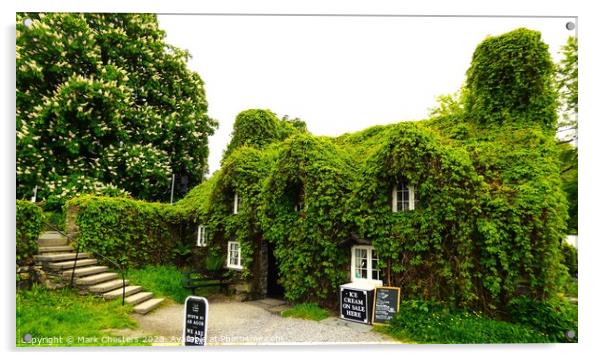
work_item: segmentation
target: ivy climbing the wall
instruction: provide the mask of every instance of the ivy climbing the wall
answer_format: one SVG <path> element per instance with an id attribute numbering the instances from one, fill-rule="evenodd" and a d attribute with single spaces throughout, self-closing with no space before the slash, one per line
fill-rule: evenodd
<path id="1" fill-rule="evenodd" d="M 560 245 L 564 236 L 567 206 L 560 182 L 558 157 L 553 128 L 556 122 L 556 94 L 551 85 L 553 70 L 549 53 L 538 32 L 520 29 L 486 40 L 476 49 L 458 105 L 433 114 L 432 119 L 372 127 L 363 131 L 334 138 L 310 135 L 299 120 L 278 119 L 270 110 L 253 109 L 242 112 L 236 119 L 232 139 L 222 159 L 222 168 L 167 211 L 160 205 L 121 200 L 101 205 L 82 199 L 73 204 L 88 209 L 79 216 L 80 228 L 91 229 L 84 241 L 126 250 L 139 261 L 166 261 L 152 256 L 146 245 L 169 247 L 172 239 L 155 244 L 149 240 L 171 236 L 160 224 L 205 224 L 210 252 L 226 254 L 228 241 L 240 242 L 244 269 L 236 275 L 260 285 L 264 258 L 258 255 L 267 244 L 272 246 L 278 265 L 278 277 L 289 301 L 335 304 L 339 285 L 349 281 L 350 239 L 371 243 L 377 251 L 385 284 L 402 287 L 404 299 L 436 300 L 497 315 L 506 313 L 511 299 L 521 295 L 540 302 L 554 297 L 567 270 L 561 263 Z M 402 183 L 413 187 L 417 200 L 414 209 L 392 212 L 392 189 Z M 126 235 L 104 228 L 119 229 L 131 227 Z"/>

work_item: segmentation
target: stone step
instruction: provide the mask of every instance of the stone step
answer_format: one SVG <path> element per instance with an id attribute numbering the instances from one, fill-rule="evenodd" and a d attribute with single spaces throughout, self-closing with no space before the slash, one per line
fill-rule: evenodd
<path id="1" fill-rule="evenodd" d="M 90 292 L 99 294 L 108 292 L 115 289 L 119 288 L 121 289 L 123 284 L 121 279 L 117 279 L 113 280 L 93 285 L 88 288 Z M 129 281 L 125 280 L 125 285 L 127 285 Z"/>
<path id="2" fill-rule="evenodd" d="M 70 252 L 74 251 L 72 247 L 68 245 L 63 245 L 59 246 L 48 246 L 40 247 L 38 248 L 38 252 L 39 254 L 52 253 L 59 253 Z"/>
<path id="3" fill-rule="evenodd" d="M 130 296 L 126 297 L 125 302 L 132 305 L 136 305 L 141 303 L 152 298 L 153 297 L 153 293 L 149 292 L 139 292 Z"/>
<path id="4" fill-rule="evenodd" d="M 107 266 L 88 266 L 90 267 L 76 268 L 74 275 L 74 277 L 82 277 L 105 272 L 109 269 L 108 268 Z M 67 279 L 70 279 L 72 272 L 71 270 L 66 270 L 68 271 L 63 272 L 63 277 Z"/>
<path id="5" fill-rule="evenodd" d="M 59 246 L 68 245 L 68 238 L 58 232 L 50 231 L 48 232 L 41 233 L 38 239 L 38 246 Z"/>
<path id="6" fill-rule="evenodd" d="M 50 270 L 66 270 L 73 269 L 75 261 L 62 261 L 64 262 L 60 262 L 48 263 L 47 266 Z M 89 259 L 78 259 L 76 266 L 76 268 L 97 264 L 97 260 L 93 258 Z"/>
<path id="7" fill-rule="evenodd" d="M 120 277 L 119 274 L 115 273 L 110 273 L 104 272 L 106 273 L 95 274 L 90 276 L 82 277 L 81 277 L 76 280 L 76 284 L 86 286 L 93 285 L 105 282 L 116 279 Z"/>
<path id="8" fill-rule="evenodd" d="M 39 236 L 39 238 L 46 238 L 50 239 L 55 238 L 62 238 L 66 237 L 60 232 L 56 231 L 43 231 Z"/>
<path id="9" fill-rule="evenodd" d="M 159 306 L 164 300 L 164 298 L 153 298 L 148 300 L 147 300 L 135 306 L 134 309 L 135 312 L 141 314 L 145 314 L 151 311 Z"/>
<path id="10" fill-rule="evenodd" d="M 123 289 L 121 286 L 120 288 L 108 292 L 103 294 L 104 299 L 109 300 L 120 298 L 123 294 Z M 135 294 L 141 291 L 143 287 L 139 286 L 126 286 L 125 289 L 125 296 L 127 297 L 131 295 Z"/>
<path id="11" fill-rule="evenodd" d="M 51 254 L 35 255 L 34 258 L 36 261 L 47 262 L 57 262 L 71 260 L 75 260 L 75 258 L 82 259 L 90 258 L 92 256 L 88 253 L 81 253 L 77 254 L 74 252 L 69 253 L 61 253 Z"/>

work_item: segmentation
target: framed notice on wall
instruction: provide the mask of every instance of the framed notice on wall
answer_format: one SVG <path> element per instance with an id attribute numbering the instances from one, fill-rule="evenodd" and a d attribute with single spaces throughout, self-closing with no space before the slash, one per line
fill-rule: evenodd
<path id="1" fill-rule="evenodd" d="M 374 291 L 374 296 L 372 316 L 372 324 L 384 324 L 392 319 L 399 309 L 400 301 L 400 287 L 376 287 Z"/>

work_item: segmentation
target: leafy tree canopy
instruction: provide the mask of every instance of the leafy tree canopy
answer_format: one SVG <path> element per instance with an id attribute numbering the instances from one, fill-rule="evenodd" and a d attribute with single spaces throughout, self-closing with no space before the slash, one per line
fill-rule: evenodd
<path id="1" fill-rule="evenodd" d="M 578 150 L 576 141 L 578 125 L 577 119 L 578 109 L 578 50 L 577 39 L 574 37 L 569 37 L 566 44 L 562 47 L 561 52 L 563 57 L 557 67 L 557 72 L 556 77 L 559 96 L 559 111 L 561 115 L 558 126 L 560 159 L 562 164 L 561 176 L 563 189 L 565 192 L 568 202 L 568 211 L 569 213 L 568 226 L 569 233 L 578 233 Z"/>
<path id="2" fill-rule="evenodd" d="M 557 77 L 559 92 L 559 96 L 562 108 L 561 110 L 565 113 L 565 119 L 570 114 L 576 114 L 578 111 L 578 48 L 577 39 L 574 37 L 569 37 L 566 44 L 563 46 L 561 51 L 563 58 L 558 65 Z M 576 126 L 576 119 L 571 123 Z"/>
<path id="3" fill-rule="evenodd" d="M 180 192 L 184 193 L 187 187 L 200 183 L 207 169 L 208 139 L 218 124 L 208 117 L 203 82 L 197 73 L 186 68 L 189 53 L 164 42 L 165 32 L 159 29 L 156 14 L 112 14 L 18 13 L 16 20 L 16 62 L 17 198 L 28 198 L 38 185 L 38 197 L 59 204 L 74 194 L 90 192 L 115 194 L 125 191 L 141 199 L 164 200 L 169 198 L 172 173 L 176 173 Z"/>

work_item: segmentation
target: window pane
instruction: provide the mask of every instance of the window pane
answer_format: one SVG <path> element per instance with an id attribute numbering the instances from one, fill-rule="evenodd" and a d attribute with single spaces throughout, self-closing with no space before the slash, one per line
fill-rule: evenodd
<path id="1" fill-rule="evenodd" d="M 359 249 L 355 248 L 355 277 L 357 278 L 368 279 L 367 258 L 368 256 L 367 249 Z"/>
<path id="2" fill-rule="evenodd" d="M 379 269 L 379 265 L 378 254 L 376 250 L 372 250 L 371 266 L 372 270 L 371 279 L 376 280 L 380 280 L 381 278 L 381 270 Z"/>

